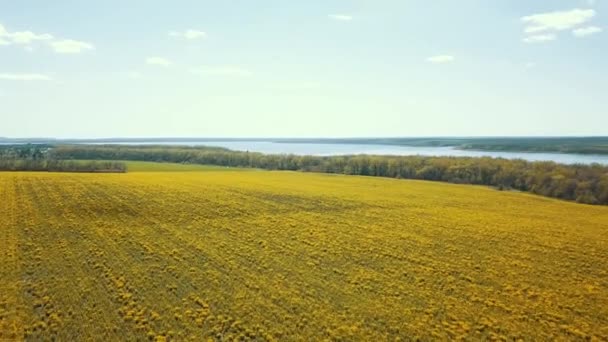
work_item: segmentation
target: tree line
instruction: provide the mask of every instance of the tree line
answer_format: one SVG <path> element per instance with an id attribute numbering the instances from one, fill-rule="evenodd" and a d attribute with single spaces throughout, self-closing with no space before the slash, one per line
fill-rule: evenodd
<path id="1" fill-rule="evenodd" d="M 49 152 L 57 159 L 76 159 L 127 160 L 203 164 L 236 167 L 248 167 L 275 170 L 290 170 L 413 179 L 493 186 L 501 190 L 515 189 L 545 196 L 591 204 L 608 204 L 608 167 L 597 164 L 587 165 L 567 165 L 550 162 L 533 162 L 496 158 L 401 156 L 374 156 L 362 155 L 319 157 L 315 156 L 280 155 L 233 151 L 222 148 L 210 147 L 136 146 L 106 145 L 71 145 L 54 147 Z"/>
<path id="2" fill-rule="evenodd" d="M 53 154 L 49 153 L 50 147 L 46 145 L 8 145 L 4 146 L 0 146 L 0 171 L 38 171 L 61 172 L 126 172 L 127 168 L 125 162 L 109 161 L 97 161 L 67 160 L 57 159 Z"/>

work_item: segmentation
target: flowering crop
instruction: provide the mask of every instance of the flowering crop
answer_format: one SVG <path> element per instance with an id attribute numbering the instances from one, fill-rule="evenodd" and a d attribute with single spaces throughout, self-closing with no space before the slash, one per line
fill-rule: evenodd
<path id="1" fill-rule="evenodd" d="M 570 203 L 514 192 L 501 192 L 483 187 L 365 177 L 285 172 L 219 171 L 199 172 L 160 172 L 111 174 L 0 173 L 0 340 L 298 340 L 363 340 L 367 341 L 424 339 L 523 340 L 608 340 L 608 208 Z"/>

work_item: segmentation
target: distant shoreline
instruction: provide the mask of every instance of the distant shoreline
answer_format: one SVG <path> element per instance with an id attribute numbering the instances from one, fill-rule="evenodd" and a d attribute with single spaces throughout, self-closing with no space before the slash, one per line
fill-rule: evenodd
<path id="1" fill-rule="evenodd" d="M 421 137 L 411 138 L 405 137 L 383 138 L 229 138 L 177 138 L 173 137 L 161 138 L 114 138 L 80 139 L 30 138 L 0 138 L 0 144 L 25 144 L 29 143 L 38 144 L 115 144 L 126 143 L 130 144 L 143 143 L 147 144 L 154 143 L 164 144 L 175 143 L 234 142 L 259 142 L 299 144 L 342 144 L 398 146 L 423 147 L 451 147 L 461 150 L 496 152 L 562 153 L 567 154 L 608 155 L 608 136 L 597 136 L 593 137 Z"/>

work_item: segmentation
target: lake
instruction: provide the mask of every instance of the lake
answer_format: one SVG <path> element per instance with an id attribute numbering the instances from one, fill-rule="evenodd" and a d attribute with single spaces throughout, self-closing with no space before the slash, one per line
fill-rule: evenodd
<path id="1" fill-rule="evenodd" d="M 484 151 L 461 150 L 450 147 L 424 147 L 366 144 L 330 144 L 308 143 L 278 143 L 266 141 L 219 141 L 191 142 L 186 141 L 182 142 L 113 142 L 113 144 L 136 145 L 165 145 L 188 146 L 214 146 L 227 148 L 232 150 L 241 151 L 259 152 L 269 154 L 285 154 L 327 156 L 364 154 L 371 155 L 396 155 L 405 156 L 410 155 L 433 156 L 476 157 L 490 157 L 512 159 L 521 159 L 531 161 L 552 161 L 565 164 L 587 164 L 596 163 L 608 165 L 608 155 L 595 155 L 552 153 Z"/>

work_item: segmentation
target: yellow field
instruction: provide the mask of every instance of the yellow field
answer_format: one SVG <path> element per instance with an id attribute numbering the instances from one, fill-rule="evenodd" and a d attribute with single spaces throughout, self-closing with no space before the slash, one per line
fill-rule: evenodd
<path id="1" fill-rule="evenodd" d="M 580 205 L 513 192 L 501 192 L 487 188 L 415 181 L 286 172 L 209 171 L 203 172 L 136 172 L 121 174 L 0 173 L 0 340 L 21 340 L 203 340 L 362 340 L 366 341 L 432 339 L 608 340 L 608 207 Z"/>

